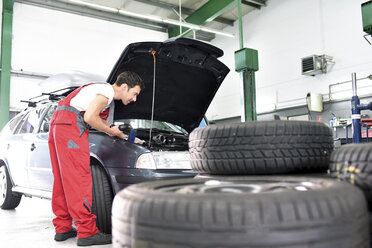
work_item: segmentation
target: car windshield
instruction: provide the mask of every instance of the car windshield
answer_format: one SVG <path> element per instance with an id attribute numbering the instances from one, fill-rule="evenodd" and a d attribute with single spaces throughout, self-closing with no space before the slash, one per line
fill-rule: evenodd
<path id="1" fill-rule="evenodd" d="M 156 129 L 164 131 L 180 133 L 184 134 L 188 134 L 186 130 L 181 127 L 177 125 L 166 122 L 158 121 L 153 121 L 152 126 L 153 129 Z M 150 129 L 151 125 L 151 120 L 137 119 L 121 119 L 119 120 L 115 120 L 115 124 L 122 124 L 124 123 L 129 124 L 135 129 Z"/>

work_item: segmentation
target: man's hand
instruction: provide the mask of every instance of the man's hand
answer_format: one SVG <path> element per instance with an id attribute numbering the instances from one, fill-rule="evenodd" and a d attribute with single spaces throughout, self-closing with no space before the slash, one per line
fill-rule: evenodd
<path id="1" fill-rule="evenodd" d="M 141 144 L 143 144 L 145 141 L 136 137 L 134 141 L 134 143 Z"/>
<path id="2" fill-rule="evenodd" d="M 115 125 L 111 127 L 111 132 L 108 134 L 111 136 L 116 136 L 123 139 L 128 136 L 126 135 L 121 131 L 120 131 L 118 127 L 119 127 L 119 125 Z"/>

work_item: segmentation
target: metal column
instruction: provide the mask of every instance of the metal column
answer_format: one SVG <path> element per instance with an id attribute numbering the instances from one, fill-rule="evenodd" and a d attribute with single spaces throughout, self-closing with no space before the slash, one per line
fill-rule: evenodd
<path id="1" fill-rule="evenodd" d="M 1 44 L 1 59 L 0 93 L 0 128 L 1 130 L 9 120 L 10 96 L 10 81 L 11 61 L 12 39 L 12 30 L 13 12 L 14 0 L 3 0 L 2 21 Z"/>
<path id="2" fill-rule="evenodd" d="M 243 79 L 244 105 L 244 118 L 245 119 L 241 118 L 242 122 L 248 121 L 252 121 L 257 120 L 256 105 L 256 98 L 255 79 L 255 75 L 254 71 L 250 70 L 245 70 L 241 72 L 242 74 Z"/>
<path id="3" fill-rule="evenodd" d="M 352 121 L 353 142 L 354 143 L 360 143 L 362 142 L 361 129 L 361 110 L 372 110 L 372 102 L 370 102 L 366 104 L 360 104 L 360 100 L 357 94 L 357 84 L 356 73 L 352 73 L 352 87 L 353 95 L 351 101 Z M 368 136 L 368 125 L 366 131 Z"/>
<path id="4" fill-rule="evenodd" d="M 257 120 L 256 105 L 256 98 L 255 75 L 255 71 L 258 71 L 258 54 L 257 50 L 252 49 L 248 48 L 244 48 L 243 39 L 242 11 L 241 6 L 241 0 L 236 0 L 238 8 L 239 26 L 239 38 L 240 50 L 235 51 L 235 70 L 240 73 L 243 85 L 242 90 L 242 107 L 243 109 L 241 119 L 242 122 L 249 121 Z"/>

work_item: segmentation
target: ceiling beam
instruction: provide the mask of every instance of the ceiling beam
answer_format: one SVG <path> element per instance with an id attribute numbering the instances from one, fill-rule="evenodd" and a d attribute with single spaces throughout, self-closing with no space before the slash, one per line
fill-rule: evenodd
<path id="1" fill-rule="evenodd" d="M 176 5 L 166 2 L 155 0 L 135 0 L 135 1 L 158 7 L 170 10 L 174 10 L 178 11 L 179 7 L 180 6 Z M 218 17 L 213 20 L 230 26 L 233 26 L 234 22 L 234 20 L 221 17 Z M 181 7 L 181 12 L 186 15 L 191 15 L 194 11 L 193 9 L 184 7 Z"/>
<path id="2" fill-rule="evenodd" d="M 204 25 L 209 22 L 213 21 L 216 18 L 234 5 L 235 5 L 236 1 L 237 0 L 223 0 L 225 1 L 217 0 L 210 0 L 202 6 L 185 19 L 186 22 L 198 25 Z M 174 37 L 179 35 L 180 33 L 180 29 L 179 27 L 175 27 L 173 28 L 168 30 L 168 33 L 169 37 Z M 182 34 L 186 34 L 185 32 L 190 29 L 188 28 L 182 28 Z"/>
<path id="3" fill-rule="evenodd" d="M 266 6 L 266 2 L 263 0 L 242 0 L 242 4 L 246 4 L 245 5 L 259 9 L 263 6 Z"/>

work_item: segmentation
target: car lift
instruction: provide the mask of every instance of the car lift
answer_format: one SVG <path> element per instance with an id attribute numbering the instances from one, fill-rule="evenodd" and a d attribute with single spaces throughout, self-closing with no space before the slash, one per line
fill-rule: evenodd
<path id="1" fill-rule="evenodd" d="M 352 73 L 352 87 L 353 95 L 351 100 L 352 124 L 353 139 L 353 143 L 361 143 L 362 139 L 361 130 L 361 110 L 368 110 L 366 109 L 372 110 L 372 101 L 367 104 L 360 104 L 360 100 L 358 96 L 357 95 L 357 90 L 356 73 Z M 366 133 L 367 135 L 367 140 L 368 138 L 368 124 Z"/>

